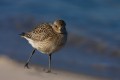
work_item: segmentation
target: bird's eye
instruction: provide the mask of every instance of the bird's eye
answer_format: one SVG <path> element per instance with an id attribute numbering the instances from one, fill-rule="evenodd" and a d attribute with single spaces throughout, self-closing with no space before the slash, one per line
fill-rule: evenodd
<path id="1" fill-rule="evenodd" d="M 58 28 L 56 25 L 53 27 Z"/>

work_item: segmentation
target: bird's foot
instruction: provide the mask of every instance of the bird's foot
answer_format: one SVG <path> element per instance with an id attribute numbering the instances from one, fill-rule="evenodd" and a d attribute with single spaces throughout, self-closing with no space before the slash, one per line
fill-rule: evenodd
<path id="1" fill-rule="evenodd" d="M 28 69 L 30 69 L 29 64 L 28 62 L 27 62 L 24 67 Z"/>
<path id="2" fill-rule="evenodd" d="M 51 73 L 51 70 L 47 70 L 46 73 Z"/>
<path id="3" fill-rule="evenodd" d="M 47 73 L 51 73 L 51 70 L 44 68 L 43 67 L 43 71 Z"/>

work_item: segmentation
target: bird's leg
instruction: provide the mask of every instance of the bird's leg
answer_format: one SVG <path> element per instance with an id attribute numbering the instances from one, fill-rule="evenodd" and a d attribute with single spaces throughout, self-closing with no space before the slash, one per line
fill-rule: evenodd
<path id="1" fill-rule="evenodd" d="M 29 63 L 32 57 L 35 52 L 35 48 L 30 55 L 30 56 L 27 61 L 24 67 L 27 67 L 29 70 Z"/>
<path id="2" fill-rule="evenodd" d="M 51 54 L 49 54 L 49 67 L 47 73 L 50 73 L 51 71 Z"/>

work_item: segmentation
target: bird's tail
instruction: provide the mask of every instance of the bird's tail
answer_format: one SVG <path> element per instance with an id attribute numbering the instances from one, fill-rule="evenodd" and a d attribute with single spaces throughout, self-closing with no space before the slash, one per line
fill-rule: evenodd
<path id="1" fill-rule="evenodd" d="M 26 36 L 25 35 L 25 33 L 23 32 L 20 34 L 18 34 L 22 37 Z"/>

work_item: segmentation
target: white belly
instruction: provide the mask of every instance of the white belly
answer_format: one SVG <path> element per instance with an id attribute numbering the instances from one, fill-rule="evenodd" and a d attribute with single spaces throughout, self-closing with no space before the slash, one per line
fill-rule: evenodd
<path id="1" fill-rule="evenodd" d="M 28 41 L 32 46 L 34 48 L 43 53 L 48 54 L 52 53 L 60 49 L 62 47 L 57 46 L 57 45 L 50 41 L 46 42 L 45 41 L 41 42 L 39 41 L 34 41 L 28 38 L 26 38 Z"/>

